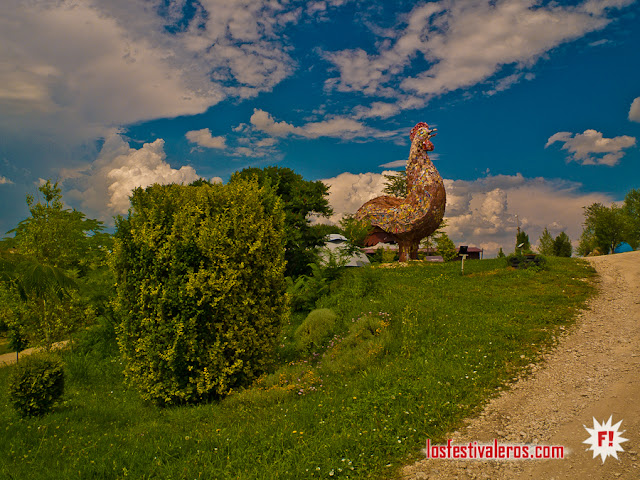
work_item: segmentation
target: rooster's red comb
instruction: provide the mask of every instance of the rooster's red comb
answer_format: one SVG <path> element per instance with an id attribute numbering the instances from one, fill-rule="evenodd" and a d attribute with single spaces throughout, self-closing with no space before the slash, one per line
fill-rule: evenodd
<path id="1" fill-rule="evenodd" d="M 410 138 L 412 142 L 413 140 L 413 139 L 418 129 L 422 128 L 423 127 L 429 128 L 427 123 L 423 122 L 419 122 L 413 127 L 410 133 Z"/>

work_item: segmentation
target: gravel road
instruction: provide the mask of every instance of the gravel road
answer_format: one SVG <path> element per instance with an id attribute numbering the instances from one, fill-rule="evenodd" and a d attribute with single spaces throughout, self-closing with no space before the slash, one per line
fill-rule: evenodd
<path id="1" fill-rule="evenodd" d="M 532 374 L 489 402 L 480 415 L 467 421 L 464 427 L 450 436 L 454 443 L 462 445 L 475 441 L 483 443 L 520 444 L 561 445 L 565 446 L 565 458 L 560 460 L 521 460 L 499 461 L 475 460 L 422 460 L 401 470 L 402 480 L 533 479 L 557 480 L 564 479 L 636 480 L 640 478 L 640 312 L 640 251 L 588 258 L 599 274 L 599 292 L 566 335 L 561 338 L 556 348 L 534 367 Z M 603 464 L 600 455 L 594 459 L 589 445 L 582 442 L 590 437 L 584 426 L 593 428 L 593 418 L 602 423 L 611 416 L 614 424 L 622 420 L 620 430 L 628 441 L 621 444 L 624 451 L 618 453 L 618 459 L 608 456 Z"/>

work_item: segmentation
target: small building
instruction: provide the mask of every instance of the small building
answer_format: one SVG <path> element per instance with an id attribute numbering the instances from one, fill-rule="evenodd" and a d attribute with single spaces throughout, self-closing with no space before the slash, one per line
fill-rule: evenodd
<path id="1" fill-rule="evenodd" d="M 481 248 L 465 246 L 460 246 L 458 250 L 458 255 L 457 259 L 462 260 L 461 254 L 466 254 L 468 259 L 483 259 L 483 249 Z"/>

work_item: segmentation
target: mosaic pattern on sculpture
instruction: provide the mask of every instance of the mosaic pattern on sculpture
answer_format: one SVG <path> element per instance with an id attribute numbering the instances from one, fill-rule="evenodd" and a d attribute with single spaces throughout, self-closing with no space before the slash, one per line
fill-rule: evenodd
<path id="1" fill-rule="evenodd" d="M 443 181 L 427 154 L 435 148 L 429 138 L 430 131 L 428 125 L 422 122 L 412 129 L 412 145 L 406 169 L 407 173 L 407 185 L 408 195 L 398 206 L 383 208 L 373 200 L 367 203 L 360 208 L 357 214 L 358 218 L 366 218 L 370 220 L 371 224 L 387 232 L 395 234 L 403 234 L 417 228 L 423 223 L 430 220 L 440 223 L 444 214 L 444 205 L 432 205 L 432 197 L 438 188 L 444 190 Z"/>

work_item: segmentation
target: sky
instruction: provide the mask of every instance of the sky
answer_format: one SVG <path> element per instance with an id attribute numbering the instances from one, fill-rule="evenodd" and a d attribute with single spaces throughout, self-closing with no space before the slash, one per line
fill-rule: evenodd
<path id="1" fill-rule="evenodd" d="M 422 121 L 438 129 L 431 158 L 445 181 L 447 232 L 455 243 L 484 248 L 487 256 L 514 250 L 517 221 L 535 245 L 545 227 L 555 236 L 564 230 L 577 245 L 586 204 L 621 202 L 628 191 L 640 187 L 640 8 L 637 0 L 540 1 L 528 0 L 440 0 L 436 1 L 284 0 L 3 0 L 0 4 L 0 233 L 7 232 L 29 214 L 25 199 L 47 178 L 61 183 L 66 204 L 113 227 L 115 215 L 127 215 L 131 189 L 156 183 L 190 182 L 200 177 L 223 183 L 238 169 L 275 165 L 291 168 L 308 180 L 321 180 L 330 185 L 329 199 L 335 214 L 325 222 L 334 222 L 383 192 L 384 175 L 403 168 L 409 153 L 411 127 Z"/>

